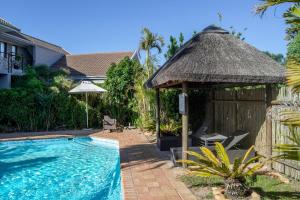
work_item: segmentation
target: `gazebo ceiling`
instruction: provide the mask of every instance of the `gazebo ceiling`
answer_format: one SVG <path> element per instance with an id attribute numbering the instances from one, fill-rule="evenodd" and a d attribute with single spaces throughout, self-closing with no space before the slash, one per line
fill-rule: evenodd
<path id="1" fill-rule="evenodd" d="M 265 54 L 254 47 L 237 38 L 224 29 L 214 26 L 209 26 L 201 32 L 197 34 L 183 45 L 174 56 L 167 61 L 144 85 L 149 88 L 175 87 L 184 82 L 187 82 L 192 85 L 214 85 L 218 84 L 223 85 L 246 85 L 282 83 L 285 79 L 284 67 Z"/>

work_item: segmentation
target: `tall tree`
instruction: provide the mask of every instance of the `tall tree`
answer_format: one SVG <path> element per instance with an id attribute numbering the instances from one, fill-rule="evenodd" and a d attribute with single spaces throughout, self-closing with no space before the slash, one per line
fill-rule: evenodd
<path id="1" fill-rule="evenodd" d="M 178 40 L 178 42 L 176 38 L 176 37 L 172 36 L 171 35 L 169 40 L 170 44 L 167 47 L 168 49 L 165 55 L 166 60 L 167 59 L 170 59 L 177 51 L 183 44 L 184 40 L 184 37 L 182 33 L 180 33 Z M 179 41 L 179 46 L 178 44 Z"/>
<path id="2" fill-rule="evenodd" d="M 288 3 L 292 5 L 286 10 L 286 11 L 283 15 L 283 16 L 285 19 L 287 24 L 289 24 L 289 26 L 286 30 L 288 36 L 287 39 L 291 39 L 293 38 L 299 33 L 300 29 L 300 0 L 263 0 L 263 3 L 259 4 L 256 8 L 256 12 L 261 14 L 262 15 L 265 13 L 268 8 L 279 5 Z"/>
<path id="3" fill-rule="evenodd" d="M 164 42 L 163 37 L 153 33 L 147 28 L 144 28 L 142 31 L 143 36 L 142 37 L 140 41 L 140 49 L 144 50 L 146 53 L 146 63 L 145 63 L 147 71 L 148 79 L 153 74 L 154 70 L 153 62 L 152 64 L 151 62 L 151 58 L 152 58 L 151 54 L 151 50 L 154 49 L 155 49 L 159 52 L 157 53 L 161 53 L 162 49 L 162 46 L 164 46 Z"/>
<path id="4" fill-rule="evenodd" d="M 287 56 L 287 84 L 292 87 L 293 91 L 299 93 L 300 91 L 300 70 L 299 51 L 300 47 L 299 42 L 300 32 L 300 0 L 264 0 L 264 3 L 260 4 L 256 9 L 258 13 L 263 13 L 270 7 L 275 6 L 281 4 L 288 3 L 292 6 L 285 12 L 283 16 L 286 20 L 286 23 L 290 25 L 287 29 L 287 33 L 292 40 L 289 44 Z M 276 150 L 282 153 L 283 158 L 287 159 L 300 161 L 300 134 L 297 128 L 300 128 L 300 111 L 287 110 L 281 113 L 282 123 L 290 128 L 291 132 L 291 136 L 288 137 L 291 142 L 290 144 L 279 144 L 275 146 Z"/>
<path id="5" fill-rule="evenodd" d="M 262 52 L 266 54 L 277 62 L 283 65 L 284 63 L 285 65 L 286 60 L 284 56 L 285 55 L 278 53 L 280 54 L 276 54 L 266 51 Z"/>
<path id="6" fill-rule="evenodd" d="M 106 97 L 107 102 L 111 105 L 109 109 L 111 113 L 112 117 L 116 118 L 120 124 L 124 125 L 128 125 L 128 123 L 134 123 L 137 117 L 137 112 L 134 110 L 136 109 L 135 90 L 134 88 L 136 84 L 137 77 L 139 77 L 143 69 L 137 61 L 133 60 L 128 57 L 126 57 L 118 63 L 113 63 L 110 67 L 107 72 L 107 78 L 105 82 L 105 87 L 108 91 Z"/>

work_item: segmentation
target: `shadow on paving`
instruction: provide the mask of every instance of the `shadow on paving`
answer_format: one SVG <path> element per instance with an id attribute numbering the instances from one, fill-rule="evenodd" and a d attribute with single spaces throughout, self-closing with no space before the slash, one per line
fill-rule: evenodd
<path id="1" fill-rule="evenodd" d="M 149 170 L 153 169 L 158 168 L 165 164 L 164 160 L 165 161 L 169 160 L 169 153 L 167 152 L 160 152 L 156 147 L 154 144 L 145 143 L 145 144 L 130 145 L 123 147 L 120 148 L 121 162 L 121 167 L 122 169 L 126 169 L 128 167 L 132 167 L 141 165 L 146 164 L 151 164 L 151 167 L 149 167 L 145 170 Z"/>

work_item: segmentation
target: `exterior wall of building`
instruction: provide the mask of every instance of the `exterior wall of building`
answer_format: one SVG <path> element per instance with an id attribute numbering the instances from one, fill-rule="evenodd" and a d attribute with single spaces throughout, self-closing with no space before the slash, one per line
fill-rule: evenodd
<path id="1" fill-rule="evenodd" d="M 11 86 L 11 75 L 9 74 L 0 74 L 0 89 L 9 89 Z"/>
<path id="2" fill-rule="evenodd" d="M 6 53 L 10 54 L 12 49 L 12 45 L 17 46 L 17 55 L 22 56 L 23 58 L 24 63 L 25 67 L 27 65 L 31 65 L 32 63 L 32 55 L 28 52 L 30 52 L 30 48 L 33 48 L 31 47 L 27 47 L 21 46 L 17 44 L 10 41 L 6 40 L 0 36 L 0 42 L 2 42 L 6 43 Z"/>
<path id="3" fill-rule="evenodd" d="M 65 55 L 64 54 L 57 52 L 38 46 L 36 46 L 34 52 L 34 65 L 46 65 L 51 66 L 61 58 Z"/>

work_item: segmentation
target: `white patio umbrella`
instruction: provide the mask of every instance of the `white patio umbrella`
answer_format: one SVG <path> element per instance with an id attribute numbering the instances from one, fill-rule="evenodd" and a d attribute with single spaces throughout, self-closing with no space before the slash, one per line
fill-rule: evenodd
<path id="1" fill-rule="evenodd" d="M 80 84 L 68 92 L 71 94 L 78 94 L 85 93 L 86 99 L 86 124 L 87 128 L 89 127 L 88 124 L 88 94 L 91 93 L 101 93 L 106 92 L 106 90 L 94 84 L 90 81 L 82 81 Z"/>

